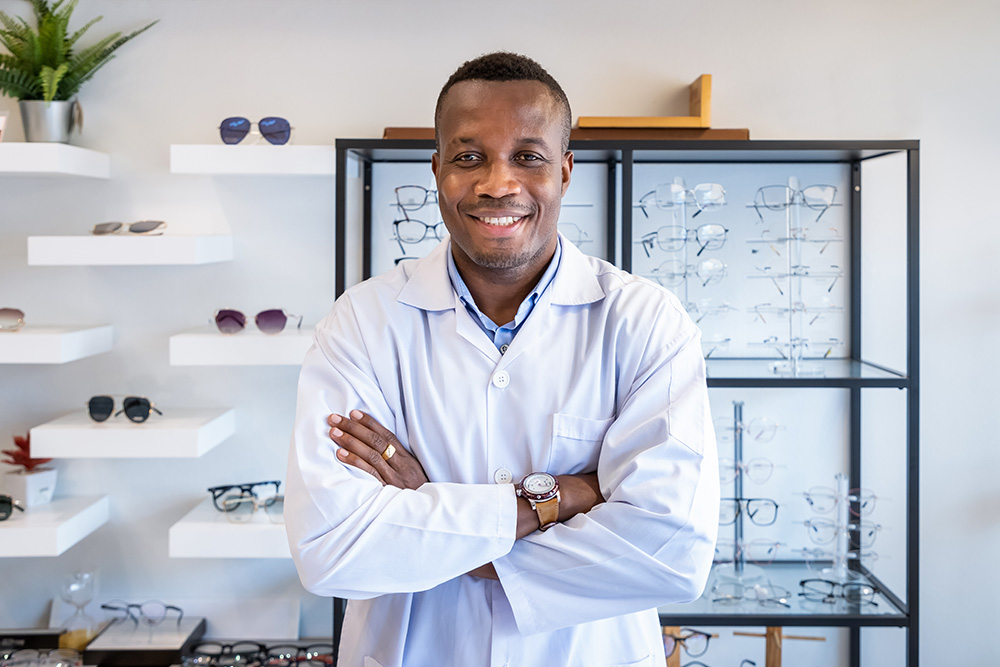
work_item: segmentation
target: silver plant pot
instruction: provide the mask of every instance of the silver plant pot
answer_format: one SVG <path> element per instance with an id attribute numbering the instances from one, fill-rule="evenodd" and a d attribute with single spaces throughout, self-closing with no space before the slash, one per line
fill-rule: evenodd
<path id="1" fill-rule="evenodd" d="M 74 100 L 45 102 L 45 101 L 19 101 L 26 142 L 47 142 L 68 143 L 71 130 L 77 122 L 79 115 L 78 103 Z"/>

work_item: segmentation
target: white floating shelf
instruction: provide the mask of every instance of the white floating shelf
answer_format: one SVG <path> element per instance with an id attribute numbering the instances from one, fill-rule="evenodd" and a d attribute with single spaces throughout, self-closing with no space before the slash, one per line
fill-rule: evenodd
<path id="1" fill-rule="evenodd" d="M 170 365 L 190 366 L 261 365 L 300 365 L 312 341 L 312 329 L 287 329 L 279 334 L 269 335 L 249 328 L 235 334 L 222 334 L 216 329 L 207 327 L 199 330 L 170 336 Z"/>
<path id="2" fill-rule="evenodd" d="M 210 498 L 206 498 L 169 529 L 169 556 L 173 558 L 291 558 L 284 524 L 271 523 L 262 508 L 256 511 L 249 522 L 241 524 L 231 523 L 223 513 L 216 510 Z"/>
<path id="3" fill-rule="evenodd" d="M 36 176 L 79 176 L 106 179 L 110 178 L 110 156 L 105 153 L 70 145 L 57 143 L 23 143 L 0 143 L 0 174 L 7 175 Z"/>
<path id="4" fill-rule="evenodd" d="M 206 145 L 171 145 L 170 160 L 172 173 L 185 174 L 247 175 L 254 174 L 281 175 L 304 175 L 331 176 L 335 174 L 336 155 L 335 146 L 297 146 L 293 145 L 275 146 L 264 144 L 242 146 L 238 145 L 210 144 Z"/>
<path id="5" fill-rule="evenodd" d="M 234 256 L 232 235 L 175 235 L 166 234 L 159 236 L 121 235 L 96 236 L 90 235 L 56 236 L 28 236 L 28 265 L 36 266 L 178 265 L 192 265 L 231 261 Z"/>
<path id="6" fill-rule="evenodd" d="M 53 327 L 25 325 L 20 331 L 0 334 L 0 364 L 60 364 L 111 351 L 113 344 L 113 327 L 108 325 L 85 327 Z"/>
<path id="7" fill-rule="evenodd" d="M 72 413 L 30 429 L 33 456 L 44 458 L 190 458 L 199 457 L 235 433 L 235 410 L 162 408 L 163 416 L 152 413 L 147 421 L 141 424 L 132 422 L 123 415 L 100 422 L 93 421 L 86 410 Z M 116 397 L 116 409 L 120 409 L 120 397 Z"/>
<path id="8" fill-rule="evenodd" d="M 0 523 L 0 557 L 35 557 L 58 556 L 106 523 L 109 516 L 109 496 L 58 498 L 47 504 L 26 509 L 23 513 L 15 510 L 10 518 Z"/>

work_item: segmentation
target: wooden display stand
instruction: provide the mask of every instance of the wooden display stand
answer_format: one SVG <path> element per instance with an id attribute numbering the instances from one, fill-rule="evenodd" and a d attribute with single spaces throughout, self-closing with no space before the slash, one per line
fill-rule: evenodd
<path id="1" fill-rule="evenodd" d="M 711 124 L 711 74 L 703 74 L 689 86 L 689 116 L 653 117 L 631 117 L 627 116 L 603 117 L 581 116 L 578 122 L 579 128 L 709 128 Z"/>
<path id="2" fill-rule="evenodd" d="M 776 626 L 768 626 L 765 633 L 753 633 L 736 631 L 732 632 L 734 636 L 758 637 L 764 637 L 766 641 L 765 656 L 765 667 L 781 667 L 782 661 L 782 643 L 784 639 L 793 640 L 826 641 L 824 637 L 820 637 L 796 635 L 787 635 L 782 633 L 782 627 Z"/>

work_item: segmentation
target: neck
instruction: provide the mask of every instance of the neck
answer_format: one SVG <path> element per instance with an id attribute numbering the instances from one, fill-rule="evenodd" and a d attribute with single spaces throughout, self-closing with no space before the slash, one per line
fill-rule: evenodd
<path id="1" fill-rule="evenodd" d="M 521 304 L 534 288 L 547 268 L 554 255 L 554 250 L 539 267 L 506 269 L 488 269 L 472 264 L 471 260 L 460 253 L 453 253 L 457 269 L 473 297 L 478 308 L 495 323 L 501 326 L 513 320 Z"/>

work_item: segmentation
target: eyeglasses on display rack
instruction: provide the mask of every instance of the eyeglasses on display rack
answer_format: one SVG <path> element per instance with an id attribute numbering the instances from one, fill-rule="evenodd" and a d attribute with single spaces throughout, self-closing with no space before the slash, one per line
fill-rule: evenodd
<path id="1" fill-rule="evenodd" d="M 813 602 L 835 603 L 841 599 L 853 604 L 870 605 L 877 606 L 875 599 L 878 590 L 872 585 L 862 582 L 848 582 L 844 583 L 823 579 L 804 579 L 799 582 L 801 590 L 798 595 Z"/>
<path id="2" fill-rule="evenodd" d="M 705 336 L 701 341 L 704 359 L 708 359 L 715 355 L 727 351 L 732 340 L 730 337 L 720 336 Z"/>
<path id="3" fill-rule="evenodd" d="M 678 646 L 681 646 L 688 655 L 692 657 L 698 657 L 702 655 L 707 651 L 710 640 L 713 636 L 712 634 L 689 628 L 681 628 L 678 635 L 674 635 L 664 631 L 663 636 L 664 647 L 666 656 L 669 657 L 676 651 Z"/>
<path id="4" fill-rule="evenodd" d="M 254 320 L 257 327 L 262 333 L 272 335 L 277 334 L 283 331 L 289 319 L 298 319 L 296 329 L 301 329 L 303 316 L 289 314 L 280 309 L 269 309 L 261 311 L 255 315 Z M 213 319 L 219 331 L 224 334 L 233 334 L 242 331 L 246 325 L 246 315 L 239 310 L 231 309 L 220 309 L 214 314 Z"/>
<path id="5" fill-rule="evenodd" d="M 647 257 L 651 256 L 650 251 L 654 250 L 656 246 L 667 252 L 678 252 L 684 249 L 687 242 L 692 240 L 696 242 L 699 248 L 695 256 L 700 256 L 706 250 L 716 250 L 722 248 L 725 244 L 727 236 L 729 230 L 722 225 L 714 224 L 704 224 L 692 230 L 679 226 L 664 226 L 655 231 L 643 235 L 639 242 L 642 246 Z"/>
<path id="6" fill-rule="evenodd" d="M 722 498 L 720 504 L 720 525 L 729 525 L 735 522 L 741 511 L 745 511 L 747 516 L 756 526 L 771 526 L 776 520 L 778 505 L 773 499 L 761 498 Z"/>
<path id="7" fill-rule="evenodd" d="M 737 461 L 727 458 L 719 458 L 719 465 L 720 481 L 726 483 L 734 481 L 741 471 L 746 478 L 755 483 L 762 484 L 769 480 L 776 466 L 771 460 L 763 457 L 756 457 L 745 461 Z"/>
<path id="8" fill-rule="evenodd" d="M 874 545 L 878 534 L 882 528 L 881 524 L 877 524 L 866 521 L 862 521 L 856 524 L 840 525 L 829 519 L 822 517 L 818 517 L 801 522 L 806 526 L 810 540 L 816 544 L 821 545 L 831 544 L 842 532 L 848 532 L 853 547 L 867 549 Z"/>
<path id="9" fill-rule="evenodd" d="M 221 505 L 223 506 L 226 519 L 232 523 L 246 523 L 250 521 L 258 509 L 263 509 L 268 520 L 272 523 L 279 524 L 284 522 L 283 512 L 284 508 L 284 495 L 269 496 L 264 498 L 258 498 L 251 495 L 239 495 L 233 494 L 221 499 Z"/>
<path id="10" fill-rule="evenodd" d="M 4 494 L 0 494 L 0 521 L 4 521 L 10 518 L 14 509 L 22 512 L 26 511 L 20 505 L 18 501 L 14 500 L 11 496 Z"/>
<path id="11" fill-rule="evenodd" d="M 240 666 L 255 667 L 330 667 L 334 661 L 334 650 L 332 644 L 315 644 L 307 646 L 283 645 L 269 646 L 254 642 L 240 642 L 229 644 L 212 641 L 205 641 L 193 646 L 188 654 L 183 657 L 182 664 L 186 667 L 204 666 L 209 667 L 236 667 Z"/>
<path id="12" fill-rule="evenodd" d="M 825 291 L 830 292 L 843 274 L 843 270 L 838 265 L 831 265 L 827 270 L 814 270 L 805 265 L 794 265 L 787 271 L 776 270 L 770 266 L 756 267 L 760 273 L 749 276 L 750 278 L 763 279 L 770 279 L 780 294 L 784 296 L 785 292 L 778 281 L 793 278 L 822 279 L 832 279 Z"/>
<path id="13" fill-rule="evenodd" d="M 746 542 L 736 542 L 732 540 L 721 538 L 716 543 L 714 562 L 721 563 L 732 562 L 741 556 L 756 564 L 761 565 L 773 562 L 782 543 L 761 538 Z"/>
<path id="14" fill-rule="evenodd" d="M 105 222 L 94 225 L 92 232 L 93 235 L 131 234 L 142 235 L 162 235 L 167 226 L 167 222 L 156 220 L 144 220 L 131 223 L 113 222 Z"/>
<path id="15" fill-rule="evenodd" d="M 18 331 L 23 327 L 25 314 L 22 310 L 14 308 L 0 308 L 0 332 L 14 332 Z"/>
<path id="16" fill-rule="evenodd" d="M 695 277 L 705 286 L 721 281 L 727 275 L 727 265 L 717 258 L 708 258 L 695 265 L 686 265 L 683 261 L 676 259 L 668 259 L 645 276 L 664 286 L 676 286 L 683 283 L 689 277 Z"/>
<path id="17" fill-rule="evenodd" d="M 407 213 L 418 210 L 427 204 L 438 204 L 437 191 L 425 188 L 418 185 L 405 185 L 394 188 L 397 207 L 404 212 L 404 217 L 408 219 Z"/>
<path id="18" fill-rule="evenodd" d="M 839 555 L 832 551 L 818 548 L 803 548 L 794 551 L 801 556 L 810 570 L 818 571 L 822 572 L 828 570 L 833 562 L 839 558 L 845 558 L 848 560 L 862 560 L 870 562 L 879 560 L 879 553 L 869 550 L 862 553 L 849 551 L 843 555 Z"/>
<path id="19" fill-rule="evenodd" d="M 180 607 L 169 605 L 157 600 L 151 600 L 141 603 L 129 603 L 123 600 L 113 600 L 101 605 L 102 609 L 112 612 L 112 618 L 114 622 L 130 620 L 137 626 L 140 621 L 145 625 L 151 627 L 158 625 L 164 621 L 170 612 L 177 612 L 176 624 L 179 627 L 183 618 L 183 611 Z"/>
<path id="20" fill-rule="evenodd" d="M 574 223 L 558 223 L 558 231 L 569 241 L 578 247 L 585 243 L 591 242 L 592 240 L 587 232 Z"/>
<path id="21" fill-rule="evenodd" d="M 767 324 L 769 319 L 772 315 L 783 316 L 800 313 L 808 318 L 807 326 L 823 320 L 835 313 L 843 312 L 843 308 L 832 304 L 828 297 L 824 297 L 824 306 L 811 306 L 799 301 L 786 305 L 775 305 L 769 302 L 762 303 L 755 306 L 750 310 L 762 323 Z"/>
<path id="22" fill-rule="evenodd" d="M 751 244 L 761 244 L 765 245 L 778 256 L 783 256 L 778 248 L 782 245 L 792 242 L 799 242 L 813 244 L 820 244 L 818 254 L 823 254 L 832 243 L 841 243 L 845 241 L 836 228 L 831 227 L 828 234 L 820 234 L 809 232 L 802 228 L 795 228 L 788 231 L 782 230 L 777 233 L 768 228 L 762 230 L 759 239 L 753 239 L 746 241 Z"/>
<path id="23" fill-rule="evenodd" d="M 739 604 L 745 601 L 751 601 L 763 606 L 790 608 L 791 591 L 782 587 L 775 585 L 770 582 L 765 583 L 747 584 L 737 581 L 719 581 L 712 586 L 711 593 L 713 603 L 730 604 Z"/>
<path id="24" fill-rule="evenodd" d="M 254 144 L 262 138 L 272 145 L 283 145 L 288 143 L 291 137 L 292 128 L 288 120 L 278 117 L 266 117 L 255 123 L 244 117 L 228 117 L 221 122 L 219 127 L 221 140 L 228 145 L 238 144 L 251 133 L 253 125 L 257 125 L 259 131 L 255 133 Z"/>
<path id="25" fill-rule="evenodd" d="M 802 494 L 813 511 L 826 514 L 833 511 L 842 499 L 832 487 L 815 486 Z M 850 489 L 846 498 L 850 512 L 855 516 L 869 516 L 874 510 L 877 497 L 870 489 Z"/>
<path id="26" fill-rule="evenodd" d="M 104 422 L 112 416 L 117 417 L 124 413 L 127 418 L 134 423 L 143 423 L 149 418 L 151 410 L 159 415 L 163 414 L 148 398 L 140 396 L 125 396 L 122 400 L 122 409 L 115 412 L 115 400 L 113 395 L 97 395 L 90 398 L 87 405 L 90 418 L 97 422 Z"/>
<path id="27" fill-rule="evenodd" d="M 781 359 L 787 360 L 791 357 L 801 356 L 802 351 L 813 350 L 819 354 L 810 355 L 810 358 L 828 358 L 835 350 L 844 346 L 844 342 L 837 338 L 831 338 L 820 340 L 814 340 L 803 337 L 794 337 L 789 340 L 783 340 L 774 334 L 758 342 L 751 342 L 750 346 L 771 348 L 778 354 Z"/>
<path id="28" fill-rule="evenodd" d="M 446 230 L 443 221 L 432 225 L 419 220 L 408 218 L 393 221 L 394 236 L 398 243 L 401 251 L 405 253 L 404 243 L 411 244 L 418 243 L 428 238 L 433 238 L 439 240 L 443 239 L 442 235 Z"/>
<path id="29" fill-rule="evenodd" d="M 732 417 L 721 416 L 713 420 L 717 438 L 721 442 L 732 442 L 734 437 L 734 428 L 738 426 L 742 430 L 744 438 L 749 438 L 756 443 L 766 443 L 773 440 L 778 430 L 784 429 L 783 425 L 768 417 L 755 417 L 748 422 L 735 425 Z"/>
<path id="30" fill-rule="evenodd" d="M 13 650 L 0 649 L 0 667 L 76 667 L 83 664 L 81 653 L 75 649 L 67 648 L 44 649 L 28 648 L 22 648 Z"/>
<path id="31" fill-rule="evenodd" d="M 654 190 L 649 191 L 640 198 L 637 205 L 643 213 L 646 218 L 650 218 L 648 207 L 653 206 L 662 210 L 670 210 L 682 206 L 695 205 L 698 209 L 691 218 L 698 216 L 701 212 L 721 207 L 726 203 L 726 194 L 724 189 L 720 184 L 710 183 L 702 183 L 691 189 L 686 189 L 683 184 L 675 182 L 656 186 Z"/>
<path id="32" fill-rule="evenodd" d="M 836 186 L 823 184 L 816 184 L 797 190 L 785 185 L 772 185 L 760 187 L 755 194 L 753 207 L 762 223 L 763 217 L 761 209 L 772 211 L 783 211 L 793 205 L 803 205 L 810 209 L 820 211 L 814 222 L 818 222 L 828 209 L 833 206 L 837 191 Z"/>
<path id="33" fill-rule="evenodd" d="M 250 483 L 222 485 L 211 487 L 207 491 L 212 495 L 214 507 L 221 512 L 231 512 L 239 510 L 243 503 L 242 498 L 254 498 L 261 502 L 277 498 L 281 482 L 277 480 Z"/>
<path id="34" fill-rule="evenodd" d="M 704 298 L 697 301 L 688 302 L 684 304 L 685 309 L 692 318 L 696 324 L 709 317 L 723 315 L 738 310 L 725 301 L 718 303 L 713 298 Z"/>

